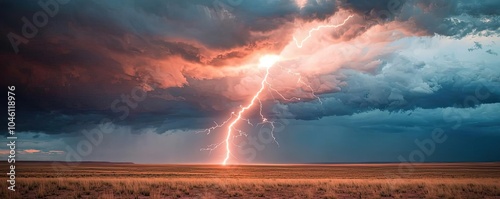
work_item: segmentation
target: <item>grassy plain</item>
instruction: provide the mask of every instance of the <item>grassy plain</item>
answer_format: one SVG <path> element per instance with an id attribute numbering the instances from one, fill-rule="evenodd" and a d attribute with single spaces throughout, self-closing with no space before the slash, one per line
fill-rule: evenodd
<path id="1" fill-rule="evenodd" d="M 155 198 L 345 198 L 500 198 L 500 163 L 423 164 L 410 166 L 398 168 L 399 164 L 348 164 L 326 165 L 248 165 L 230 166 L 208 165 L 152 165 L 130 164 L 88 163 L 72 164 L 62 163 L 55 167 L 50 163 L 17 163 L 16 168 L 16 193 L 8 191 L 6 182 L 0 184 L 0 198 Z M 5 169 L 7 165 L 0 164 Z"/>

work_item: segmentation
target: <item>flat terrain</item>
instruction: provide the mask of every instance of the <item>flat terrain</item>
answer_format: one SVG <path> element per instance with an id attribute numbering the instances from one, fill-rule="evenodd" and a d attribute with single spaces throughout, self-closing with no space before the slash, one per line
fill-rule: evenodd
<path id="1" fill-rule="evenodd" d="M 250 165 L 230 166 L 208 165 L 150 165 L 128 164 L 92 163 L 69 164 L 65 163 L 16 163 L 17 183 L 15 193 L 8 191 L 6 182 L 1 183 L 0 198 L 496 198 L 500 198 L 500 163 L 427 164 L 411 165 L 387 164 L 348 164 L 326 165 Z M 8 168 L 7 164 L 0 164 L 6 173 Z"/>

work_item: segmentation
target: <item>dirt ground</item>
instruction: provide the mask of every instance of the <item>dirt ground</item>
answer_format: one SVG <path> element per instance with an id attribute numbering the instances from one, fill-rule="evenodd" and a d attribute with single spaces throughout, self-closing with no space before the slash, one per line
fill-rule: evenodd
<path id="1" fill-rule="evenodd" d="M 81 163 L 77 164 L 41 162 L 16 163 L 16 192 L 8 191 L 6 182 L 1 184 L 0 198 L 496 198 L 500 198 L 500 163 L 427 164 L 411 165 L 387 164 L 347 164 L 325 165 L 245 165 L 231 166 L 209 165 L 155 165 L 96 163 Z M 0 167 L 8 168 L 7 164 Z"/>

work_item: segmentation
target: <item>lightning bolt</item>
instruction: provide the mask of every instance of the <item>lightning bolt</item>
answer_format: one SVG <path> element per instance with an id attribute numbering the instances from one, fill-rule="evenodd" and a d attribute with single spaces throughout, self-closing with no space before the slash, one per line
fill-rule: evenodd
<path id="1" fill-rule="evenodd" d="M 227 134 L 225 141 L 226 145 L 226 156 L 222 164 L 225 166 L 230 156 L 231 152 L 229 144 L 229 140 L 231 137 L 232 131 L 234 126 L 241 118 L 245 111 L 249 109 L 254 105 L 256 100 L 258 100 L 260 95 L 265 88 L 269 74 L 269 71 L 270 67 L 266 67 L 266 73 L 261 83 L 261 87 L 260 88 L 252 98 L 252 99 L 248 105 L 240 109 L 235 120 L 229 124 Z M 265 119 L 261 113 L 262 118 L 264 118 L 263 121 L 264 122 L 268 119 Z M 260 99 L 259 102 L 260 104 Z"/>
<path id="2" fill-rule="evenodd" d="M 283 99 L 287 101 L 300 100 L 298 97 L 287 98 L 271 85 L 268 81 L 270 73 L 270 68 L 276 64 L 277 60 L 266 66 L 266 72 L 261 82 L 260 88 L 252 97 L 249 103 L 245 106 L 240 106 L 240 110 L 236 113 L 232 112 L 229 118 L 220 124 L 215 121 L 215 126 L 199 131 L 209 134 L 214 130 L 221 128 L 228 124 L 227 131 L 225 138 L 221 143 L 209 145 L 208 148 L 200 149 L 201 150 L 213 151 L 223 144 L 225 144 L 225 149 L 226 151 L 224 160 L 222 161 L 222 165 L 226 165 L 229 159 L 232 154 L 230 144 L 231 138 L 234 138 L 233 133 L 239 132 L 239 135 L 248 135 L 235 127 L 240 121 L 246 121 L 248 124 L 253 126 L 249 119 L 243 118 L 244 114 L 258 102 L 260 106 L 259 112 L 261 119 L 261 125 L 268 124 L 272 127 L 271 131 L 271 135 L 275 142 L 279 145 L 274 136 L 275 123 L 267 119 L 262 112 L 263 111 L 263 107 L 260 96 L 266 88 L 272 92 L 276 93 Z M 308 31 L 308 36 L 299 42 L 294 36 L 293 39 L 298 48 L 302 48 L 303 44 L 311 37 L 313 32 L 317 31 L 323 28 L 337 28 L 345 25 L 348 20 L 354 16 L 350 14 L 341 24 L 333 25 L 321 25 Z M 286 72 L 297 77 L 298 79 L 297 84 L 301 84 L 309 88 L 312 96 L 317 99 L 322 104 L 321 100 L 315 93 L 311 86 L 302 80 L 300 73 L 295 73 L 288 69 L 287 68 Z M 285 69 L 281 66 L 283 70 Z"/>
<path id="3" fill-rule="evenodd" d="M 304 43 L 305 42 L 310 38 L 312 37 L 312 33 L 321 29 L 326 28 L 337 28 L 342 26 L 345 25 L 348 20 L 353 17 L 353 15 L 349 15 L 343 22 L 343 23 L 335 25 L 323 25 L 317 26 L 317 27 L 310 30 L 309 29 L 308 36 L 299 42 L 298 41 L 294 36 L 293 39 L 295 43 L 298 48 L 302 48 Z"/>

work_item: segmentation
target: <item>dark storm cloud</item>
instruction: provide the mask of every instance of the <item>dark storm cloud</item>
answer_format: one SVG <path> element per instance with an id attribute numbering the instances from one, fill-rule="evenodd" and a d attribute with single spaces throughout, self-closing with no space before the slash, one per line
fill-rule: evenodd
<path id="1" fill-rule="evenodd" d="M 398 4 L 402 4 L 407 1 L 403 1 L 383 0 L 376 1 L 368 0 L 344 0 L 342 1 L 342 6 L 348 9 L 352 9 L 354 11 L 361 12 L 359 13 L 367 14 L 371 12 L 378 12 L 384 10 L 388 10 L 388 5 L 390 5 L 390 3 L 395 2 Z"/>
<path id="2" fill-rule="evenodd" d="M 471 1 L 461 0 L 463 1 L 459 1 L 460 8 L 461 9 L 454 13 L 457 13 L 455 14 L 463 13 L 467 13 L 471 15 L 477 16 L 488 15 L 492 15 L 492 16 L 500 14 L 500 10 L 497 8 L 500 8 L 500 2 L 495 0 L 469 0 Z"/>
<path id="3" fill-rule="evenodd" d="M 383 0 L 379 1 L 361 0 L 343 0 L 340 6 L 366 16 L 368 21 L 374 20 L 379 22 L 390 21 L 397 21 L 415 23 L 415 28 L 426 31 L 430 35 L 438 34 L 460 38 L 470 34 L 486 34 L 484 35 L 496 34 L 500 26 L 499 9 L 500 11 L 500 2 L 495 0 L 479 1 L 455 0 Z"/>
<path id="4" fill-rule="evenodd" d="M 256 0 L 244 0 L 234 5 L 224 1 L 186 0 L 162 1 L 74 1 L 59 6 L 59 13 L 49 19 L 48 25 L 38 29 L 38 33 L 26 44 L 20 44 L 19 53 L 15 54 L 7 37 L 0 40 L 0 60 L 4 66 L 0 69 L 2 86 L 15 84 L 18 88 L 20 119 L 25 125 L 25 131 L 43 131 L 49 133 L 69 133 L 98 123 L 103 118 L 116 118 L 121 114 L 110 109 L 112 102 L 131 92 L 136 86 L 148 91 L 149 97 L 130 112 L 130 116 L 116 123 L 144 128 L 161 125 L 159 132 L 171 129 L 203 126 L 209 117 L 218 116 L 237 104 L 217 92 L 205 92 L 195 86 L 210 83 L 201 76 L 189 76 L 184 74 L 186 65 L 193 64 L 204 67 L 208 65 L 221 67 L 233 59 L 239 60 L 261 49 L 278 50 L 288 43 L 291 36 L 289 31 L 274 34 L 273 32 L 289 28 L 295 20 L 311 21 L 317 19 L 325 19 L 341 9 L 347 9 L 371 19 L 377 17 L 377 11 L 387 10 L 390 1 L 348 0 L 342 1 L 310 0 L 300 9 L 294 1 Z M 328 115 L 347 115 L 371 109 L 410 110 L 418 107 L 425 108 L 448 107 L 462 100 L 461 95 L 474 93 L 473 88 L 468 88 L 468 82 L 453 83 L 435 82 L 441 89 L 427 93 L 426 87 L 395 88 L 374 76 L 353 74 L 347 82 L 350 89 L 331 96 L 325 95 L 326 111 L 300 103 L 290 105 L 292 112 L 302 119 L 312 119 Z M 417 29 L 423 29 L 430 35 L 439 34 L 457 37 L 488 31 L 499 31 L 498 1 L 485 1 L 403 1 L 391 20 L 415 22 Z M 23 1 L 6 0 L 0 2 L 1 32 L 5 35 L 10 32 L 20 35 L 23 24 L 22 17 L 32 18 L 33 14 L 42 10 L 35 1 Z M 492 88 L 492 97 L 482 103 L 493 103 L 498 101 L 498 91 Z M 173 62 L 170 67 L 161 61 L 179 56 L 183 61 Z M 372 89 L 367 89 L 359 83 L 377 85 Z M 394 75 L 387 78 L 391 81 L 401 77 Z M 359 29 L 362 33 L 373 23 Z M 226 104 L 216 108 L 214 104 Z M 216 83 L 227 81 L 218 79 Z M 402 98 L 405 104 L 399 104 Z M 407 63 L 399 63 L 406 67 Z"/>
<path id="5" fill-rule="evenodd" d="M 401 13 L 397 16 L 397 20 L 414 22 L 417 26 L 427 30 L 429 34 L 437 34 L 459 38 L 463 37 L 470 34 L 474 34 L 495 35 L 500 27 L 500 21 L 498 9 L 500 6 L 500 2 L 496 1 L 477 1 L 455 0 L 448 1 L 444 0 L 433 1 L 429 0 L 423 0 L 419 1 L 408 1 L 401 9 Z M 496 11 L 492 11 L 492 8 L 497 8 Z"/>
<path id="6" fill-rule="evenodd" d="M 288 105 L 290 112 L 298 119 L 318 119 L 325 116 L 336 116 L 349 115 L 374 110 L 384 110 L 393 112 L 408 111 L 420 108 L 425 109 L 431 109 L 451 107 L 462 108 L 476 107 L 482 104 L 491 104 L 500 103 L 500 88 L 498 83 L 500 77 L 496 71 L 496 63 L 491 63 L 484 65 L 472 65 L 455 62 L 453 67 L 445 66 L 451 63 L 431 62 L 432 63 L 416 62 L 402 56 L 387 60 L 375 74 L 364 73 L 353 70 L 342 70 L 338 72 L 344 75 L 343 80 L 347 83 L 340 92 L 331 93 L 322 95 L 322 104 L 315 101 L 294 103 Z"/>
<path id="7" fill-rule="evenodd" d="M 493 55 L 498 56 L 498 53 L 497 53 L 491 49 L 487 49 L 489 50 L 486 50 L 486 53 Z"/>

